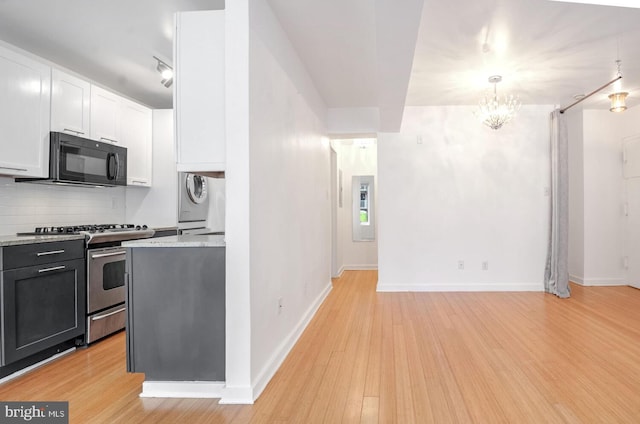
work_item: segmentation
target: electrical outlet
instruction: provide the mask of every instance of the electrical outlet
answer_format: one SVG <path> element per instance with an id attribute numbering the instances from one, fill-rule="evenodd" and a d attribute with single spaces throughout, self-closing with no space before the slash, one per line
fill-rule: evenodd
<path id="1" fill-rule="evenodd" d="M 487 271 L 488 269 L 488 261 L 486 260 L 482 262 L 482 269 L 483 271 Z"/>
<path id="2" fill-rule="evenodd" d="M 459 260 L 458 263 L 457 269 L 460 270 L 464 270 L 464 262 L 463 260 Z"/>

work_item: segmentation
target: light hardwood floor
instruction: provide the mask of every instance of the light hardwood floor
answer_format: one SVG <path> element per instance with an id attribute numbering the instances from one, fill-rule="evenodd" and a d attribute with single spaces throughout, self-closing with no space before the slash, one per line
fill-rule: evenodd
<path id="1" fill-rule="evenodd" d="M 375 293 L 376 271 L 349 271 L 333 283 L 335 287 L 260 398 L 252 406 L 218 405 L 216 400 L 173 399 L 139 399 L 143 376 L 125 373 L 124 333 L 119 334 L 0 386 L 0 400 L 68 400 L 72 423 L 396 423 L 640 423 L 640 291 L 629 287 L 586 288 L 572 285 L 572 298 L 565 300 L 541 293 Z"/>

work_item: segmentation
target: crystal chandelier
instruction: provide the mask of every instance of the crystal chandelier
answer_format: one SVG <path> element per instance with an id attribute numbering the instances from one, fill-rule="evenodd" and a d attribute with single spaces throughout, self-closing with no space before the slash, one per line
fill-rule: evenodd
<path id="1" fill-rule="evenodd" d="M 475 115 L 486 125 L 492 129 L 497 130 L 510 121 L 516 114 L 520 108 L 521 103 L 517 96 L 511 95 L 503 97 L 498 97 L 497 92 L 497 83 L 502 82 L 502 78 L 499 74 L 489 77 L 488 82 L 494 85 L 493 97 L 486 97 L 479 102 L 479 107 Z"/>

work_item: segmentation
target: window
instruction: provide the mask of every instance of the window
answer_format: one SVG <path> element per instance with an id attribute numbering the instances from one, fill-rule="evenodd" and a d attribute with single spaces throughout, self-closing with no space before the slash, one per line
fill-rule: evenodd
<path id="1" fill-rule="evenodd" d="M 369 201 L 369 183 L 362 184 L 361 182 L 360 187 L 360 211 L 359 215 L 360 219 L 360 225 L 370 225 Z"/>
<path id="2" fill-rule="evenodd" d="M 352 231 L 353 241 L 375 241 L 375 210 L 374 193 L 374 176 L 352 176 L 352 183 L 353 212 Z"/>

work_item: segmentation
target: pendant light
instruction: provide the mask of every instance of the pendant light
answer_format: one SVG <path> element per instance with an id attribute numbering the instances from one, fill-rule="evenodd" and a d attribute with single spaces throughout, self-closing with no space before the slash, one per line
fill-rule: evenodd
<path id="1" fill-rule="evenodd" d="M 611 102 L 610 112 L 622 112 L 627 109 L 625 102 L 626 98 L 629 93 L 627 92 L 617 92 L 609 95 L 608 97 Z M 617 58 L 616 62 L 617 66 L 617 76 L 622 79 L 621 68 L 621 60 Z"/>

